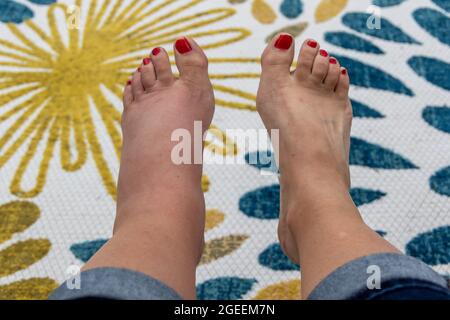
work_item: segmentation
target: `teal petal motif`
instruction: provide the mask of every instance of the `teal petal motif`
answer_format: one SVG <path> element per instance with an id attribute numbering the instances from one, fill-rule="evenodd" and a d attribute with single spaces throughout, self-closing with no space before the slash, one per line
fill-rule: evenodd
<path id="1" fill-rule="evenodd" d="M 368 142 L 362 139 L 351 137 L 350 164 L 372 168 L 381 169 L 418 169 L 418 167 L 409 160 L 397 154 L 393 151 Z M 245 158 L 248 164 L 260 170 L 268 170 L 267 162 L 273 155 L 269 151 L 246 154 Z M 426 117 L 442 130 L 448 130 L 448 122 L 445 122 L 448 116 L 447 109 L 443 110 L 434 110 L 433 114 L 428 108 L 424 112 L 424 117 Z M 263 198 L 275 194 L 280 190 L 274 189 L 264 189 L 253 194 L 252 199 L 248 202 L 240 202 L 241 211 L 246 211 L 247 205 L 251 207 L 253 201 L 261 202 L 261 206 L 265 203 Z M 441 118 L 437 119 L 435 113 L 438 112 Z M 256 159 L 251 162 L 249 158 Z M 260 164 L 261 159 L 266 159 Z"/>
<path id="2" fill-rule="evenodd" d="M 373 28 L 368 28 L 367 23 L 371 17 L 371 14 L 365 13 L 351 12 L 353 13 L 347 13 L 342 19 L 343 23 L 348 27 L 356 31 L 381 39 L 394 42 L 401 43 L 416 44 L 420 44 L 420 43 L 408 35 L 398 27 L 394 25 L 388 20 L 384 18 L 380 18 L 381 20 L 381 29 Z"/>
<path id="3" fill-rule="evenodd" d="M 73 244 L 70 248 L 71 252 L 75 255 L 74 256 L 83 262 L 86 262 L 109 240 L 105 239 L 97 239 L 99 240 L 89 241 L 84 242 L 77 244 Z"/>
<path id="4" fill-rule="evenodd" d="M 239 209 L 246 215 L 253 218 L 262 219 L 278 219 L 280 210 L 279 201 L 280 186 L 278 185 L 267 186 L 269 187 L 263 187 L 247 193 L 242 196 L 239 202 Z"/>
<path id="5" fill-rule="evenodd" d="M 25 5 L 12 0 L 0 0 L 0 21 L 6 23 L 14 23 L 18 24 L 23 22 L 34 17 L 34 13 L 29 7 Z M 34 4 L 43 5 L 47 5 L 52 4 L 56 2 L 56 0 L 28 0 Z"/>
<path id="6" fill-rule="evenodd" d="M 450 1 L 446 0 L 432 0 L 432 2 L 433 2 L 440 7 L 448 12 L 450 12 Z"/>
<path id="7" fill-rule="evenodd" d="M 256 279 L 249 279 L 233 277 L 222 277 L 209 280 L 197 286 L 197 298 L 200 300 L 236 300 L 243 299 L 243 296 L 247 293 L 252 289 L 253 285 L 257 283 Z"/>
<path id="8" fill-rule="evenodd" d="M 375 5 L 381 7 L 389 7 L 398 5 L 405 1 L 406 0 L 374 0 L 373 3 Z"/>
<path id="9" fill-rule="evenodd" d="M 303 4 L 301 0 L 283 0 L 283 1 L 280 7 L 280 10 L 284 16 L 290 19 L 294 19 L 301 15 L 303 11 Z"/>
<path id="10" fill-rule="evenodd" d="M 353 114 L 354 118 L 384 118 L 385 116 L 377 111 L 373 109 L 362 103 L 352 99 L 351 101 L 353 110 Z"/>
<path id="11" fill-rule="evenodd" d="M 424 78 L 431 83 L 446 90 L 450 90 L 450 65 L 443 61 L 433 58 L 426 57 L 422 56 L 414 56 L 408 60 L 408 64 L 418 75 Z"/>
<path id="12" fill-rule="evenodd" d="M 431 231 L 419 234 L 406 245 L 406 253 L 409 255 L 419 259 L 428 264 L 433 266 L 437 265 L 450 263 L 450 226 L 442 226 Z"/>
<path id="13" fill-rule="evenodd" d="M 450 108 L 445 106 L 443 107 L 433 107 L 429 106 L 424 109 L 422 115 L 424 120 L 430 125 L 439 130 L 450 134 Z"/>
<path id="14" fill-rule="evenodd" d="M 27 0 L 29 1 L 36 4 L 43 5 L 49 5 L 57 2 L 55 1 L 57 0 Z"/>
<path id="15" fill-rule="evenodd" d="M 377 54 L 384 54 L 384 52 L 378 47 L 367 40 L 355 35 L 345 32 L 327 32 L 325 35 L 325 40 L 330 43 L 342 48 L 349 49 L 361 52 Z"/>
<path id="16" fill-rule="evenodd" d="M 358 138 L 351 138 L 350 163 L 351 165 L 355 165 L 378 169 L 418 169 L 418 167 L 408 160 L 390 150 Z"/>
<path id="17" fill-rule="evenodd" d="M 386 194 L 386 193 L 380 191 L 364 189 L 360 188 L 352 188 L 350 192 L 352 198 L 356 206 L 362 206 L 362 205 L 371 203 L 382 198 L 387 195 Z"/>
<path id="18" fill-rule="evenodd" d="M 243 195 L 239 202 L 239 210 L 249 217 L 266 220 L 274 220 L 279 218 L 280 206 L 280 186 L 278 184 L 256 189 Z M 354 202 L 358 206 L 371 203 L 384 197 L 386 194 L 380 191 L 357 188 L 349 190 Z"/>
<path id="19" fill-rule="evenodd" d="M 430 34 L 437 39 L 443 43 L 450 46 L 450 19 L 445 15 L 439 11 L 427 8 L 421 8 L 414 11 L 413 15 L 417 23 Z"/>
<path id="20" fill-rule="evenodd" d="M 17 23 L 15 24 L 21 23 L 26 20 L 31 19 L 34 15 L 33 11 L 26 6 L 17 2 L 8 0 L 0 0 L 0 21 L 6 23 Z"/>
<path id="21" fill-rule="evenodd" d="M 259 255 L 258 260 L 261 265 L 269 268 L 276 271 L 293 271 L 300 270 L 300 267 L 292 262 L 283 252 L 279 243 L 275 243 L 266 249 Z"/>
<path id="22" fill-rule="evenodd" d="M 434 174 L 430 179 L 430 186 L 432 190 L 441 195 L 445 196 L 450 197 L 450 167 L 447 167 L 443 169 Z"/>
<path id="23" fill-rule="evenodd" d="M 379 69 L 354 59 L 343 56 L 331 54 L 339 60 L 341 64 L 347 67 L 351 78 L 351 83 L 354 85 L 366 88 L 370 88 L 388 91 L 401 94 L 404 94 L 408 96 L 414 96 L 414 93 L 399 80 Z"/>

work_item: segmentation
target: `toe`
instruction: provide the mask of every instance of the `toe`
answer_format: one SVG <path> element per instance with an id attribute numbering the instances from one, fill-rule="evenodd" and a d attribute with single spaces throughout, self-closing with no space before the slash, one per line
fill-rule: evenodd
<path id="1" fill-rule="evenodd" d="M 327 51 L 322 49 L 321 49 L 316 57 L 314 61 L 311 77 L 310 79 L 315 83 L 319 84 L 323 82 L 327 75 L 329 68 L 329 55 Z"/>
<path id="2" fill-rule="evenodd" d="M 173 75 L 169 58 L 167 52 L 162 48 L 158 47 L 152 50 L 151 58 L 153 65 L 155 69 L 156 77 L 156 81 L 164 85 L 168 85 L 172 84 L 175 79 Z"/>
<path id="3" fill-rule="evenodd" d="M 332 56 L 329 60 L 329 67 L 327 75 L 324 81 L 324 84 L 326 88 L 332 91 L 334 91 L 335 90 L 339 80 L 340 74 L 340 65 L 337 59 L 333 57 Z"/>
<path id="4" fill-rule="evenodd" d="M 275 36 L 266 48 L 262 56 L 261 62 L 262 66 L 262 76 L 264 77 L 268 76 L 272 77 L 285 77 L 290 75 L 290 71 L 294 56 L 295 46 L 293 38 L 290 34 L 283 33 Z"/>
<path id="5" fill-rule="evenodd" d="M 185 80 L 196 83 L 204 83 L 204 81 L 209 81 L 208 72 L 208 61 L 206 56 L 203 51 L 196 42 L 190 39 L 184 37 L 177 40 L 174 45 L 174 49 L 176 64 L 178 69 L 180 73 L 180 79 Z"/>
<path id="6" fill-rule="evenodd" d="M 147 57 L 143 59 L 143 61 L 141 69 L 141 76 L 142 84 L 144 88 L 144 90 L 148 92 L 153 86 L 156 82 L 156 78 L 155 69 L 151 60 L 149 57 Z"/>
<path id="7" fill-rule="evenodd" d="M 141 67 L 139 67 L 134 73 L 131 80 L 131 85 L 134 99 L 138 99 L 140 96 L 144 94 L 144 89 L 142 84 L 141 75 Z"/>
<path id="8" fill-rule="evenodd" d="M 320 47 L 318 43 L 314 40 L 309 39 L 305 41 L 302 46 L 298 59 L 297 68 L 295 72 L 296 78 L 303 81 L 309 79 L 311 75 L 313 69 L 313 65 L 316 57 L 318 53 Z"/>
<path id="9" fill-rule="evenodd" d="M 341 67 L 339 80 L 336 89 L 336 93 L 341 97 L 346 99 L 348 97 L 350 85 L 350 80 L 349 75 L 347 69 Z"/>
<path id="10" fill-rule="evenodd" d="M 132 103 L 134 99 L 133 96 L 132 87 L 132 83 L 131 79 L 129 79 L 126 84 L 124 90 L 123 96 L 123 100 L 124 108 L 126 108 Z"/>

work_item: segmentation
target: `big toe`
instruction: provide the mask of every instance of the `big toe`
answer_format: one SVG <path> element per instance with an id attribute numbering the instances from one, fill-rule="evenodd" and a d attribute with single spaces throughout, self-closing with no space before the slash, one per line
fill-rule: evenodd
<path id="1" fill-rule="evenodd" d="M 208 72 L 208 60 L 204 52 L 194 40 L 184 37 L 177 40 L 174 45 L 175 58 L 177 67 L 180 73 L 180 79 L 186 81 L 197 83 L 204 83 L 204 81 L 209 81 Z"/>
<path id="2" fill-rule="evenodd" d="M 279 78 L 288 77 L 290 74 L 290 70 L 293 60 L 294 56 L 295 46 L 292 35 L 283 33 L 276 36 L 272 40 L 266 48 L 262 56 L 261 65 L 262 63 L 262 77 L 265 78 L 267 77 L 272 78 Z"/>

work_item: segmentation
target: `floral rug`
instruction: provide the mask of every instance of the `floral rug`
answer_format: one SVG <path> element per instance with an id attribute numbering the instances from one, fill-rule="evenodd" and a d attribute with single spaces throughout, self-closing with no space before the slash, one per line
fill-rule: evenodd
<path id="1" fill-rule="evenodd" d="M 206 157 L 223 156 L 234 161 L 228 165 L 206 165 L 203 186 L 207 203 L 206 249 L 198 271 L 198 295 L 200 299 L 299 299 L 300 268 L 285 257 L 277 241 L 276 230 L 279 211 L 279 187 L 276 175 L 264 174 L 270 169 L 262 163 L 248 164 L 252 154 L 267 155 L 264 149 L 246 150 L 240 142 L 224 139 L 227 129 L 263 129 L 255 110 L 255 97 L 260 70 L 259 57 L 268 40 L 277 32 L 286 31 L 294 35 L 299 43 L 308 37 L 315 38 L 348 68 L 352 81 L 351 95 L 355 113 L 351 155 L 353 188 L 351 194 L 367 223 L 404 252 L 423 260 L 444 276 L 450 275 L 450 107 L 450 2 L 446 0 L 223 0 L 97 0 L 58 1 L 54 0 L 0 0 L 0 299 L 44 299 L 57 285 L 65 280 L 74 266 L 81 266 L 112 236 L 120 144 L 121 91 L 130 73 L 154 46 L 163 46 L 169 50 L 176 37 L 184 35 L 196 38 L 210 58 L 210 72 L 217 100 L 217 111 L 207 145 Z"/>

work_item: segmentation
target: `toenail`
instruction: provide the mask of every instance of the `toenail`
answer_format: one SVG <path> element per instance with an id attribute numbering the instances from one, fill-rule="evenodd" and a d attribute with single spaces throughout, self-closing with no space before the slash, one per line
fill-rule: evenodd
<path id="1" fill-rule="evenodd" d="M 341 73 L 343 74 L 341 75 L 347 75 L 347 70 L 346 69 L 342 69 Z"/>
<path id="2" fill-rule="evenodd" d="M 161 48 L 157 47 L 153 49 L 152 52 L 153 55 L 156 56 L 161 52 Z"/>
<path id="3" fill-rule="evenodd" d="M 320 55 L 324 57 L 328 57 L 328 52 L 325 50 L 321 49 L 320 51 Z"/>
<path id="4" fill-rule="evenodd" d="M 293 41 L 293 39 L 291 35 L 283 34 L 279 36 L 274 45 L 276 48 L 284 50 L 288 50 L 291 46 Z"/>
<path id="5" fill-rule="evenodd" d="M 318 44 L 317 42 L 313 40 L 310 40 L 307 42 L 308 46 L 309 46 L 313 48 L 316 48 Z"/>
<path id="6" fill-rule="evenodd" d="M 175 46 L 178 52 L 182 54 L 188 53 L 188 52 L 192 51 L 192 48 L 189 42 L 186 38 L 181 38 L 176 41 Z"/>
<path id="7" fill-rule="evenodd" d="M 131 80 L 128 80 L 127 83 L 127 85 L 131 85 L 132 81 L 131 83 Z"/>
<path id="8" fill-rule="evenodd" d="M 140 67 L 137 69 L 139 73 L 140 71 L 141 73 L 141 67 Z"/>
<path id="9" fill-rule="evenodd" d="M 329 62 L 331 63 L 329 64 L 337 64 L 337 60 L 334 58 L 330 58 Z"/>
<path id="10" fill-rule="evenodd" d="M 144 65 L 148 65 L 151 61 L 151 59 L 147 57 L 148 58 L 144 58 L 143 61 L 143 63 Z"/>

